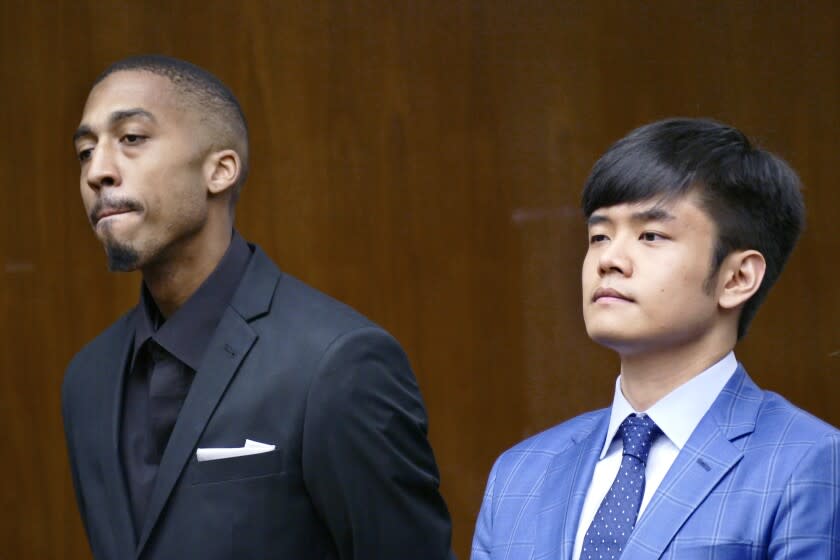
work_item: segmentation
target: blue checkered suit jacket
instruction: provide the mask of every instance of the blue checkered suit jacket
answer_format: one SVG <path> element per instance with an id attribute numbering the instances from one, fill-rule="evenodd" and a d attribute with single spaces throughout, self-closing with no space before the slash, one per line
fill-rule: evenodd
<path id="1" fill-rule="evenodd" d="M 750 559 L 840 560 L 840 431 L 803 411 L 773 393 L 760 390 L 740 366 L 685 445 L 640 518 L 622 556 L 626 559 L 717 560 Z M 576 417 L 520 443 L 500 456 L 492 469 L 474 535 L 471 560 L 571 560 L 581 507 L 603 444 L 609 420 L 609 408 Z"/>

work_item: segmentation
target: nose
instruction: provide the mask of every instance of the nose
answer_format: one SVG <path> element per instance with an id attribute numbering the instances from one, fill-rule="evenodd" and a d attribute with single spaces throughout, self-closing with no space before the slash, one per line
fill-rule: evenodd
<path id="1" fill-rule="evenodd" d="M 102 143 L 93 150 L 86 171 L 86 182 L 93 190 L 98 190 L 104 187 L 112 187 L 121 185 L 121 178 L 115 156 L 112 150 L 110 150 L 106 143 Z"/>
<path id="2" fill-rule="evenodd" d="M 623 276 L 630 276 L 632 273 L 632 261 L 627 250 L 626 243 L 619 238 L 611 240 L 601 251 L 598 259 L 599 273 L 602 275 L 613 273 L 617 273 Z"/>

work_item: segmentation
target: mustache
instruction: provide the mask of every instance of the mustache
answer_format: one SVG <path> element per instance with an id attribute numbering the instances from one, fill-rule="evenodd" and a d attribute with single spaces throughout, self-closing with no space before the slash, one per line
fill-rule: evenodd
<path id="1" fill-rule="evenodd" d="M 140 211 L 144 207 L 137 201 L 129 198 L 121 197 L 113 197 L 109 198 L 103 198 L 98 200 L 90 211 L 88 216 L 91 224 L 95 226 L 102 214 L 106 212 L 110 213 L 134 211 Z"/>

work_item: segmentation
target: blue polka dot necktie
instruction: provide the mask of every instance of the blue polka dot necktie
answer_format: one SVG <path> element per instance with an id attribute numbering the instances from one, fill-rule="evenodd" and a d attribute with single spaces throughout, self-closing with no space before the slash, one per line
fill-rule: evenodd
<path id="1" fill-rule="evenodd" d="M 623 442 L 623 454 L 619 472 L 598 510 L 585 536 L 581 554 L 581 560 L 614 560 L 619 558 L 635 525 L 644 493 L 645 483 L 645 466 L 652 443 L 661 431 L 650 417 L 631 414 L 620 425 L 618 432 Z"/>

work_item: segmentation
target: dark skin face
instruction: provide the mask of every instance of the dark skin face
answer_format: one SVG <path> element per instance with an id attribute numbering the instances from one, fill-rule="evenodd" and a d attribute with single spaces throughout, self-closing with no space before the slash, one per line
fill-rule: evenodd
<path id="1" fill-rule="evenodd" d="M 173 311 L 196 289 L 217 264 L 229 244 L 231 227 L 230 193 L 240 170 L 240 159 L 234 150 L 212 150 L 211 132 L 202 122 L 199 112 L 190 106 L 167 78 L 144 71 L 120 71 L 112 74 L 94 87 L 89 96 L 74 141 L 81 167 L 80 186 L 83 204 L 96 234 L 105 247 L 113 268 L 121 270 L 139 269 L 162 311 Z"/>

